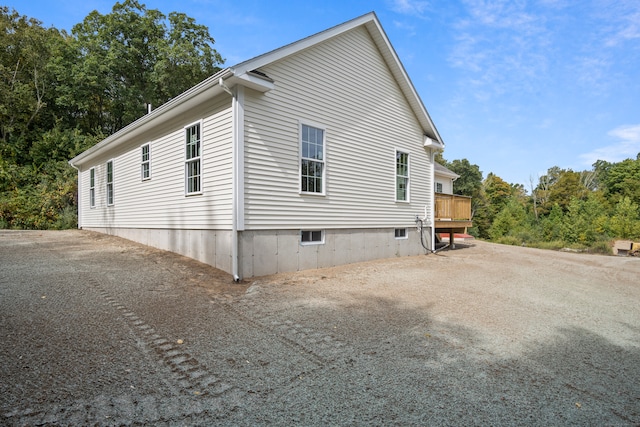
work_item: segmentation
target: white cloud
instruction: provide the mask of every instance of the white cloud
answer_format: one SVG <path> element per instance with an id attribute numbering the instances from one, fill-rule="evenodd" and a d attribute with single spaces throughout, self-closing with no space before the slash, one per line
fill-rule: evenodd
<path id="1" fill-rule="evenodd" d="M 592 165 L 598 160 L 602 160 L 610 162 L 618 162 L 628 158 L 635 158 L 640 152 L 640 124 L 627 125 L 616 128 L 608 132 L 608 135 L 618 140 L 612 144 L 590 151 L 579 156 L 584 165 Z"/>
<path id="2" fill-rule="evenodd" d="M 620 0 L 603 5 L 598 16 L 605 23 L 602 36 L 606 46 L 610 47 L 623 46 L 629 41 L 633 41 L 640 38 L 640 4 L 635 0 Z"/>
<path id="3" fill-rule="evenodd" d="M 466 15 L 454 22 L 453 26 L 456 31 L 455 43 L 448 57 L 449 63 L 455 68 L 462 70 L 465 74 L 461 83 L 465 89 L 474 93 L 483 92 L 482 99 L 489 100 L 494 97 L 510 93 L 532 92 L 541 80 L 548 78 L 549 54 L 553 49 L 551 41 L 552 32 L 547 28 L 547 18 L 540 9 L 533 8 L 524 1 L 496 0 L 465 0 Z"/>
<path id="4" fill-rule="evenodd" d="M 399 29 L 407 32 L 412 36 L 416 35 L 416 29 L 414 25 L 399 21 L 395 20 L 393 22 L 395 27 Z"/>
<path id="5" fill-rule="evenodd" d="M 520 32 L 525 32 L 531 30 L 535 31 L 538 25 L 539 17 L 529 13 L 525 12 L 526 5 L 523 1 L 500 0 L 468 0 L 466 3 L 473 18 L 484 25 L 495 28 L 509 28 L 516 29 Z"/>
<path id="6" fill-rule="evenodd" d="M 398 13 L 419 17 L 423 17 L 425 12 L 429 9 L 430 5 L 428 1 L 414 0 L 391 0 L 391 9 Z"/>

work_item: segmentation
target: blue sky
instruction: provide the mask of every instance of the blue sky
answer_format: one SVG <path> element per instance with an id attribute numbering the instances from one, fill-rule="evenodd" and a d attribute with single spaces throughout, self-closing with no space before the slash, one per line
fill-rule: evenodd
<path id="1" fill-rule="evenodd" d="M 527 188 L 552 166 L 577 170 L 589 169 L 596 160 L 619 161 L 635 157 L 640 151 L 640 2 L 636 0 L 485 0 L 445 1 L 397 0 L 345 1 L 326 0 L 313 2 L 269 0 L 249 1 L 225 0 L 141 0 L 150 9 L 158 9 L 166 14 L 172 11 L 183 12 L 208 27 L 219 51 L 229 66 L 323 30 L 371 11 L 375 11 L 446 144 L 445 159 L 465 159 L 480 166 L 484 176 L 491 172 L 511 183 L 521 183 Z M 44 25 L 69 30 L 94 9 L 104 14 L 111 11 L 115 0 L 8 0 L 5 4 L 22 14 L 42 21 Z"/>

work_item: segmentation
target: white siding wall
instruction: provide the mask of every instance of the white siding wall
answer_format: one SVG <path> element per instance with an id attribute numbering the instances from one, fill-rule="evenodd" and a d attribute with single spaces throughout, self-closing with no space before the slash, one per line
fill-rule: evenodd
<path id="1" fill-rule="evenodd" d="M 451 178 L 442 177 L 440 176 L 436 176 L 435 179 L 436 183 L 441 183 L 442 185 L 442 193 L 447 194 L 453 194 L 453 182 Z"/>
<path id="2" fill-rule="evenodd" d="M 403 227 L 415 225 L 415 214 L 423 216 L 433 187 L 430 177 L 429 155 L 423 148 L 423 131 L 366 30 L 359 28 L 313 48 L 261 69 L 275 81 L 275 89 L 265 94 L 247 91 L 245 110 L 245 177 L 246 229 L 347 228 Z M 299 120 L 326 128 L 326 196 L 299 195 Z M 410 153 L 410 203 L 395 202 L 395 156 L 396 148 Z"/>
<path id="3" fill-rule="evenodd" d="M 232 204 L 231 161 L 232 157 L 231 134 L 231 110 L 229 97 L 224 97 L 169 123 L 160 123 L 154 135 L 149 135 L 149 139 L 140 139 L 127 144 L 126 148 L 108 158 L 97 159 L 95 163 L 96 177 L 96 206 L 93 210 L 89 206 L 89 165 L 84 166 L 81 175 L 82 228 L 94 227 L 190 229 L 230 229 Z M 202 172 L 202 195 L 185 197 L 185 134 L 184 127 L 202 118 L 201 138 Z M 112 158 L 114 164 L 114 206 L 106 206 L 106 162 Z M 141 181 L 141 145 L 151 143 L 151 180 Z"/>

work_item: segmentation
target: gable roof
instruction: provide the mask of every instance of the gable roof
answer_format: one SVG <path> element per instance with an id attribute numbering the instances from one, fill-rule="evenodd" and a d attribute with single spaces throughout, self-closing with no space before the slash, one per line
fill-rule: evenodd
<path id="1" fill-rule="evenodd" d="M 274 86 L 273 81 L 256 70 L 269 64 L 305 50 L 334 37 L 364 25 L 368 31 L 420 124 L 428 141 L 434 142 L 441 148 L 444 144 L 425 107 L 374 12 L 371 12 L 318 33 L 222 70 L 213 75 L 105 139 L 68 162 L 73 166 L 79 165 L 101 154 L 107 149 L 123 144 L 130 138 L 140 135 L 153 127 L 157 120 L 167 120 L 197 105 L 206 99 L 219 94 L 238 84 L 264 92 L 271 90 Z"/>
<path id="2" fill-rule="evenodd" d="M 434 172 L 438 175 L 445 176 L 451 178 L 456 179 L 460 177 L 461 176 L 457 174 L 439 163 L 435 162 Z"/>
<path id="3" fill-rule="evenodd" d="M 443 142 L 425 107 L 379 21 L 375 12 L 370 12 L 364 15 L 272 51 L 248 60 L 230 68 L 238 76 L 294 54 L 358 27 L 364 26 L 368 31 L 419 121 L 426 135 L 442 144 Z"/>

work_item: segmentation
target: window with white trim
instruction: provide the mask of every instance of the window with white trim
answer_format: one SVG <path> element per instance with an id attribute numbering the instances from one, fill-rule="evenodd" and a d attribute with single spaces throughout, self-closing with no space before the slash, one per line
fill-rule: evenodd
<path id="1" fill-rule="evenodd" d="M 305 245 L 316 244 L 324 244 L 324 234 L 322 230 L 301 230 L 301 244 Z"/>
<path id="2" fill-rule="evenodd" d="M 185 128 L 185 192 L 187 195 L 192 194 L 198 194 L 202 192 L 201 181 L 201 123 L 197 123 Z"/>
<path id="3" fill-rule="evenodd" d="M 438 193 L 442 193 L 443 191 L 443 184 L 439 182 L 436 183 L 436 187 L 435 191 Z"/>
<path id="4" fill-rule="evenodd" d="M 90 208 L 95 208 L 95 168 L 91 168 L 89 172 L 89 202 Z"/>
<path id="5" fill-rule="evenodd" d="M 305 124 L 300 124 L 300 130 L 301 164 L 300 174 L 301 178 L 301 192 L 308 193 L 324 194 L 325 190 L 325 133 L 324 129 L 310 126 Z"/>
<path id="6" fill-rule="evenodd" d="M 402 151 L 396 150 L 396 201 L 409 201 L 409 153 L 404 152 Z"/>
<path id="7" fill-rule="evenodd" d="M 113 161 L 108 161 L 106 164 L 106 201 L 108 206 L 114 204 L 114 174 Z"/>
<path id="8" fill-rule="evenodd" d="M 405 228 L 396 228 L 395 231 L 395 238 L 398 239 L 406 239 L 407 237 L 407 229 Z"/>
<path id="9" fill-rule="evenodd" d="M 148 143 L 141 146 L 141 177 L 142 181 L 151 179 L 150 148 L 150 144 Z"/>

